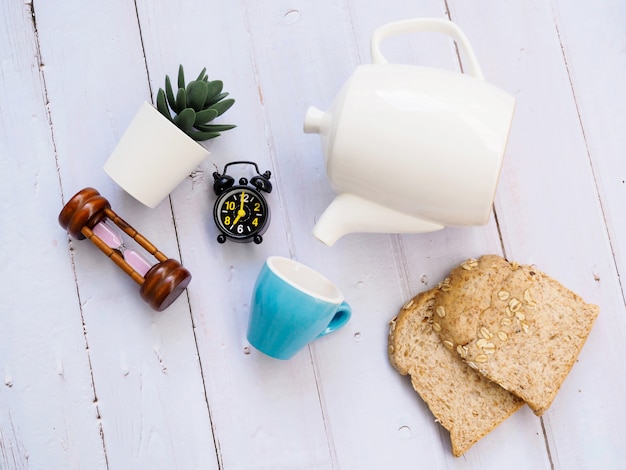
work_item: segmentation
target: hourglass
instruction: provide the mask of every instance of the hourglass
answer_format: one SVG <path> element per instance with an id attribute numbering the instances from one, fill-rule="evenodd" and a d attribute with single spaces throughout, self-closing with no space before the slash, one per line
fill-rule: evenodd
<path id="1" fill-rule="evenodd" d="M 95 188 L 84 188 L 72 197 L 62 209 L 58 218 L 60 224 L 75 239 L 89 239 L 108 257 L 140 286 L 140 295 L 154 310 L 162 311 L 175 301 L 191 281 L 191 274 L 176 260 L 169 258 L 130 225 L 122 219 L 112 210 L 108 201 Z M 155 264 L 151 263 L 139 253 L 125 247 L 121 235 L 115 227 L 127 235 L 157 260 Z"/>

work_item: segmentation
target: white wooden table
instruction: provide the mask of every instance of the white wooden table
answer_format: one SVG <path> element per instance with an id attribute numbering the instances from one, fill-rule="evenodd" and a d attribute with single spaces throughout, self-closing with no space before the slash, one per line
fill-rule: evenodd
<path id="1" fill-rule="evenodd" d="M 626 467 L 626 310 L 621 276 L 626 272 L 626 2 L 615 0 L 482 1 L 478 0 L 160 1 L 139 0 L 79 1 L 2 0 L 0 10 L 0 469 L 7 469 L 485 469 L 614 469 Z M 417 235 L 349 234 L 330 249 L 311 236 L 312 226 L 334 196 L 326 175 L 318 137 L 302 133 L 303 116 L 309 104 L 325 109 L 358 63 L 370 63 L 369 42 L 372 31 L 384 23 L 414 17 L 450 17 L 469 37 L 488 81 L 516 96 L 517 108 L 490 224 Z M 409 297 L 438 283 L 460 260 L 497 252 L 521 263 L 533 263 L 602 309 L 584 349 L 549 411 L 540 420 L 524 407 L 459 459 L 451 456 L 448 436 L 409 385 L 387 362 L 387 324 Z M 211 79 L 220 78 L 237 102 L 222 120 L 239 126 L 207 144 L 211 157 L 154 210 L 142 206 L 111 181 L 101 168 L 142 101 L 152 101 L 166 74 L 175 75 L 181 62 L 192 76 L 206 66 Z M 287 255 L 318 269 L 340 286 L 355 315 L 345 328 L 317 341 L 288 362 L 269 359 L 250 347 L 245 338 L 251 286 L 266 256 Z M 84 186 L 96 186 L 115 210 L 163 251 L 181 260 L 194 276 L 186 294 L 164 312 L 155 313 L 137 296 L 137 286 L 88 241 L 70 240 L 56 218 L 66 200 Z M 212 171 L 237 159 L 251 159 L 272 172 L 276 189 L 268 198 L 274 211 L 262 245 L 218 244 L 212 217 Z M 460 69 L 453 43 L 446 37 L 426 34 L 388 39 L 383 49 L 392 61 Z"/>

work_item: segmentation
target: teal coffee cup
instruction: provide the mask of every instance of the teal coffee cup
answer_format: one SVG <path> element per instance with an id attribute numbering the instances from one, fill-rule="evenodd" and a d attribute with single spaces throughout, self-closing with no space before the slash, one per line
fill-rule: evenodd
<path id="1" fill-rule="evenodd" d="M 310 342 L 342 327 L 348 322 L 351 316 L 351 308 L 345 301 L 339 289 L 330 281 L 316 271 L 292 259 L 274 256 L 266 260 L 257 278 L 252 297 L 247 338 L 251 345 L 268 356 L 284 360 L 289 359 Z"/>

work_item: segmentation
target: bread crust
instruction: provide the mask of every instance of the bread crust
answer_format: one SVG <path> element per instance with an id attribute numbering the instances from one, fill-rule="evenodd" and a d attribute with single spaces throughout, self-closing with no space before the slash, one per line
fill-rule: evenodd
<path id="1" fill-rule="evenodd" d="M 405 304 L 397 316 L 389 324 L 388 353 L 390 362 L 401 375 L 410 375 L 412 386 L 425 402 L 439 423 L 450 432 L 453 456 L 460 456 L 479 440 L 491 431 L 523 405 L 523 401 L 487 379 L 459 359 L 454 351 L 445 345 L 433 329 L 433 308 L 438 287 L 419 294 Z"/>

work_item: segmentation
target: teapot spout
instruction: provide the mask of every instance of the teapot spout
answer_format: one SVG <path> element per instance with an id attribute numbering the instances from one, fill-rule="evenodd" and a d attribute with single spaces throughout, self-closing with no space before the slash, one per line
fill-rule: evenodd
<path id="1" fill-rule="evenodd" d="M 344 193 L 337 196 L 324 212 L 313 229 L 313 235 L 325 244 L 331 246 L 342 236 L 352 233 L 422 233 L 434 231 L 444 228 L 442 225 L 394 210 L 355 195 Z"/>
<path id="2" fill-rule="evenodd" d="M 329 116 L 324 112 L 315 107 L 310 106 L 306 113 L 303 128 L 304 133 L 311 133 L 324 134 L 328 133 L 329 124 Z"/>

